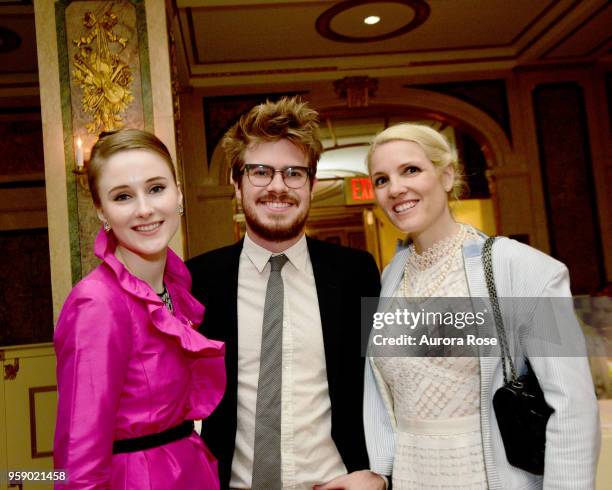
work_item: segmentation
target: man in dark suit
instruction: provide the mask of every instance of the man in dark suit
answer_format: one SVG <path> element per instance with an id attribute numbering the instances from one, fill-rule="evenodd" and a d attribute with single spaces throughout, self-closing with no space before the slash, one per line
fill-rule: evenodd
<path id="1" fill-rule="evenodd" d="M 206 306 L 202 334 L 226 342 L 227 391 L 216 411 L 203 424 L 203 438 L 219 461 L 221 488 L 264 490 L 287 488 L 311 489 L 314 484 L 329 488 L 383 489 L 384 479 L 369 471 L 362 420 L 363 372 L 360 326 L 361 297 L 378 297 L 380 285 L 376 263 L 368 253 L 307 238 L 304 233 L 321 145 L 315 134 L 319 115 L 296 98 L 279 100 L 254 107 L 225 136 L 223 144 L 230 163 L 237 197 L 243 208 L 246 222 L 246 237 L 236 244 L 192 258 L 187 264 L 193 276 L 193 294 Z"/>

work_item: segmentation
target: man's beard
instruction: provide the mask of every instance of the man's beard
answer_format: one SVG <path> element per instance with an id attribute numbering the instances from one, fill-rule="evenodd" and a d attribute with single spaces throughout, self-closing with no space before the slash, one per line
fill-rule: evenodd
<path id="1" fill-rule="evenodd" d="M 298 237 L 303 231 L 308 216 L 309 206 L 309 202 L 292 221 L 287 223 L 282 220 L 275 220 L 273 216 L 271 219 L 272 223 L 265 223 L 260 220 L 256 208 L 258 203 L 245 205 L 244 198 L 241 203 L 248 227 L 257 235 L 266 240 L 273 242 L 283 242 Z M 285 195 L 279 195 L 276 199 L 298 205 L 298 201 Z"/>

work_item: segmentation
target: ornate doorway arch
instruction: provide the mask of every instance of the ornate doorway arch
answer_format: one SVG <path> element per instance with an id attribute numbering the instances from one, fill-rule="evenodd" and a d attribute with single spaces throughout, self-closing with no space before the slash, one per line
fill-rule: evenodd
<path id="1" fill-rule="evenodd" d="M 466 132 L 479 143 L 487 161 L 488 168 L 494 171 L 498 167 L 510 166 L 514 160 L 514 154 L 508 136 L 495 120 L 479 109 L 454 97 L 419 89 L 404 89 L 400 94 L 392 96 L 377 96 L 374 104 L 364 108 L 355 108 L 349 109 L 335 98 L 331 99 L 313 98 L 312 104 L 320 113 L 323 121 L 328 116 L 356 117 L 372 115 L 378 113 L 392 113 L 396 115 L 406 115 L 407 119 L 426 119 L 443 121 Z M 230 171 L 219 143 L 212 154 L 208 180 L 211 184 L 230 185 Z"/>
<path id="2" fill-rule="evenodd" d="M 414 88 L 404 88 L 392 94 L 379 95 L 372 99 L 369 107 L 349 108 L 329 91 L 316 91 L 304 95 L 321 114 L 322 122 L 326 117 L 343 118 L 356 118 L 389 113 L 394 118 L 405 116 L 407 120 L 431 120 L 443 122 L 469 135 L 480 147 L 486 162 L 487 175 L 497 233 L 515 237 L 547 251 L 547 236 L 541 211 L 543 204 L 538 169 L 529 165 L 519 149 L 514 147 L 508 135 L 497 121 L 483 111 L 468 103 L 451 96 Z M 225 215 L 233 213 L 231 199 L 230 172 L 219 143 L 213 152 L 205 185 L 209 193 L 217 199 L 219 191 L 224 188 Z"/>

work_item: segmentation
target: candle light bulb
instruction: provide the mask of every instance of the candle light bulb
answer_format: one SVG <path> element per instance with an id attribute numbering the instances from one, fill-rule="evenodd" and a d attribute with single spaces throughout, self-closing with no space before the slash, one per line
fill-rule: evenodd
<path id="1" fill-rule="evenodd" d="M 80 137 L 77 140 L 77 152 L 76 156 L 77 164 L 77 170 L 82 171 L 84 167 L 84 159 L 83 154 L 82 141 Z"/>

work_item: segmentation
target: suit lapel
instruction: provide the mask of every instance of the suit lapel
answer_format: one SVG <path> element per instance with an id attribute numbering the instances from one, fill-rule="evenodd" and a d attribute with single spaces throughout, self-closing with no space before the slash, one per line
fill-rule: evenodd
<path id="1" fill-rule="evenodd" d="M 227 384 L 225 399 L 236 399 L 237 393 L 238 332 L 238 316 L 237 311 L 238 281 L 239 265 L 243 242 L 241 241 L 223 250 L 222 254 L 215 256 L 214 262 L 207 267 L 207 273 L 213 276 L 206 279 L 206 287 L 210 290 L 205 292 L 205 297 L 210 303 L 210 309 L 204 312 L 204 328 L 203 333 L 208 337 L 225 342 L 225 357 Z"/>
<path id="2" fill-rule="evenodd" d="M 325 253 L 325 243 L 306 238 L 316 286 L 322 329 L 329 389 L 331 396 L 336 385 L 338 366 L 336 354 L 341 347 L 341 334 L 340 330 L 341 318 L 339 318 L 343 303 L 343 292 L 339 281 L 340 275 L 331 257 Z"/>
<path id="3" fill-rule="evenodd" d="M 227 265 L 229 270 L 227 272 L 229 276 L 228 281 L 219 281 L 217 284 L 225 286 L 219 293 L 224 300 L 224 308 L 227 313 L 226 324 L 219 327 L 225 330 L 226 346 L 226 362 L 228 381 L 228 390 L 232 390 L 234 396 L 237 396 L 238 373 L 238 303 L 237 299 L 238 293 L 238 281 L 240 257 L 243 245 L 242 239 L 230 249 L 230 254 Z"/>

